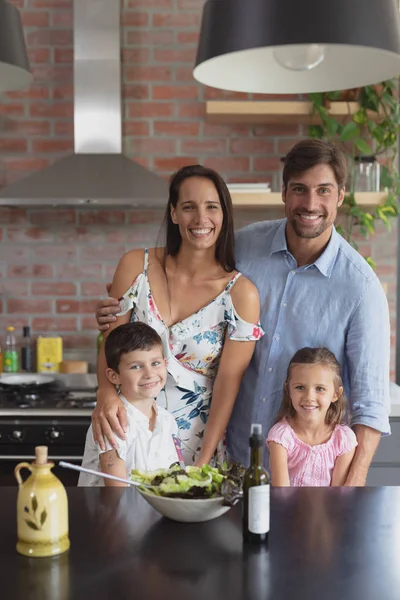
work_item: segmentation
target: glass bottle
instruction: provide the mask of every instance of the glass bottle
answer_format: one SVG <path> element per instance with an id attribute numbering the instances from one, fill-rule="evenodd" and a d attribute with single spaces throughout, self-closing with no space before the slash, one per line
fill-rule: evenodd
<path id="1" fill-rule="evenodd" d="M 270 481 L 269 476 L 263 465 L 263 459 L 264 439 L 262 435 L 262 428 L 261 424 L 252 424 L 251 429 L 249 443 L 251 451 L 250 467 L 245 471 L 243 486 L 243 537 L 245 542 L 260 543 L 267 542 L 270 525 Z"/>
<path id="2" fill-rule="evenodd" d="M 32 358 L 32 345 L 30 333 L 30 326 L 23 326 L 23 339 L 21 345 L 21 370 L 25 372 L 31 372 L 33 363 Z"/>
<path id="3" fill-rule="evenodd" d="M 380 192 L 380 165 L 375 156 L 358 156 L 353 160 L 355 161 L 354 170 L 354 192 Z"/>
<path id="4" fill-rule="evenodd" d="M 15 333 L 14 334 L 15 328 L 12 326 L 7 327 L 7 332 L 5 340 L 3 358 L 3 369 L 4 373 L 17 373 L 19 369 L 19 359 Z"/>

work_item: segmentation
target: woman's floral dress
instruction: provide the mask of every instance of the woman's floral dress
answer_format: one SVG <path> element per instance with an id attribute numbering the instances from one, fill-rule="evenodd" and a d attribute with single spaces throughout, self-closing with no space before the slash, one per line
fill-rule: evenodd
<path id="1" fill-rule="evenodd" d="M 149 256 L 147 248 L 144 254 L 144 270 L 138 276 L 124 295 L 119 299 L 121 307 L 120 316 L 132 310 L 131 321 L 142 321 L 153 327 L 159 334 L 163 342 L 164 354 L 167 360 L 168 379 L 165 388 L 157 398 L 157 403 L 171 412 L 176 419 L 180 436 L 183 456 L 187 465 L 193 463 L 199 453 L 208 416 L 213 387 L 224 342 L 226 329 L 230 339 L 238 341 L 257 341 L 263 334 L 260 323 L 254 324 L 245 321 L 236 313 L 230 294 L 231 289 L 241 274 L 237 273 L 217 297 L 198 311 L 180 322 L 168 327 L 163 320 L 153 299 L 147 273 Z M 221 443 L 216 456 L 220 462 L 223 458 L 223 447 Z"/>

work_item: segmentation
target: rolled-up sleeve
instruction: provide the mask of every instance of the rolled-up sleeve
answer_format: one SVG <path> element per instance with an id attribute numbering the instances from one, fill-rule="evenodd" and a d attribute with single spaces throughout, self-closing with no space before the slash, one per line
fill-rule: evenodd
<path id="1" fill-rule="evenodd" d="M 351 413 L 351 425 L 361 424 L 379 431 L 384 435 L 390 434 L 389 416 L 390 408 L 389 384 L 390 380 L 390 323 L 388 305 L 384 291 L 378 279 L 374 278 L 368 281 L 360 301 L 353 314 L 349 324 L 345 345 L 347 373 L 350 385 L 350 393 L 349 402 Z"/>

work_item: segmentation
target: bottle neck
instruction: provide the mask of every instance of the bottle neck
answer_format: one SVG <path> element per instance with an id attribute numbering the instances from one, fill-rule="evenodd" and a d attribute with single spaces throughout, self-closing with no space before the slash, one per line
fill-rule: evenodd
<path id="1" fill-rule="evenodd" d="M 251 447 L 251 465 L 254 466 L 262 466 L 263 464 L 263 445 L 261 444 L 254 443 Z"/>

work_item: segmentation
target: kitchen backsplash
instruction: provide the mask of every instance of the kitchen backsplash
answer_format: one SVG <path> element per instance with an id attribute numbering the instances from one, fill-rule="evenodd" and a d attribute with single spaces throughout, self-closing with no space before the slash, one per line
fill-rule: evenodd
<path id="1" fill-rule="evenodd" d="M 279 159 L 302 136 L 307 134 L 306 127 L 294 125 L 217 125 L 205 122 L 203 105 L 207 99 L 272 99 L 278 96 L 256 96 L 220 91 L 200 86 L 193 80 L 192 72 L 203 0 L 124 0 L 121 4 L 124 151 L 127 155 L 165 177 L 184 164 L 199 162 L 217 169 L 229 181 L 270 181 L 276 189 L 278 182 Z M 56 331 L 63 335 L 66 352 L 76 350 L 84 357 L 95 357 L 95 326 L 93 311 L 98 298 L 105 294 L 105 282 L 110 281 L 119 257 L 129 248 L 153 245 L 157 239 L 163 213 L 114 210 L 58 209 L 0 209 L 0 330 L 12 323 L 21 331 L 24 324 L 31 325 L 33 335 L 47 331 Z M 39 169 L 73 150 L 72 9 L 72 0 L 9 0 L 21 10 L 34 82 L 29 90 L 5 94 L 0 100 L 0 188 Z M 371 242 L 361 241 L 360 251 L 373 257 L 377 264 L 377 272 L 383 282 L 387 282 L 394 342 L 396 302 L 397 229 L 395 225 L 389 234 L 382 228 Z M 266 210 L 236 214 L 237 228 L 251 221 L 281 216 L 282 210 Z"/>

